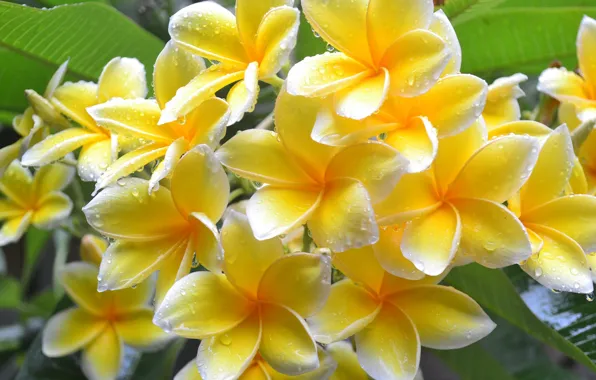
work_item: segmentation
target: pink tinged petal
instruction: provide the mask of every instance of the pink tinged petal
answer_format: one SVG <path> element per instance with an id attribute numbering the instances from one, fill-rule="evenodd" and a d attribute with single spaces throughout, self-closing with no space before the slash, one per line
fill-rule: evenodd
<path id="1" fill-rule="evenodd" d="M 245 113 L 253 111 L 257 103 L 259 91 L 258 78 L 258 74 L 259 66 L 257 62 L 253 62 L 245 69 L 244 79 L 235 84 L 229 92 L 227 98 L 231 110 L 231 114 L 227 126 L 232 125 L 242 120 Z"/>
<path id="2" fill-rule="evenodd" d="M 336 112 L 341 116 L 352 119 L 361 120 L 369 116 L 378 111 L 385 101 L 388 94 L 390 82 L 389 73 L 385 68 L 381 68 L 381 72 L 378 75 L 367 78 L 355 85 L 347 88 L 335 94 L 334 99 Z"/>
<path id="3" fill-rule="evenodd" d="M 436 276 L 445 271 L 454 257 L 458 247 L 462 231 L 462 225 L 459 214 L 451 204 L 445 203 L 442 206 L 431 213 L 420 218 L 412 221 L 407 224 L 402 238 L 401 247 L 403 253 L 405 257 L 414 263 L 417 269 L 431 276 Z"/>
<path id="4" fill-rule="evenodd" d="M 420 358 L 420 340 L 415 327 L 410 319 L 401 311 L 390 304 L 385 303 L 381 311 L 370 325 L 360 333 L 356 334 L 356 343 L 358 359 L 363 369 L 372 377 L 378 379 L 391 379 L 406 380 L 413 379 L 418 370 Z"/>
<path id="5" fill-rule="evenodd" d="M 428 169 L 436 157 L 438 149 L 438 144 L 437 131 L 431 123 L 426 117 L 417 117 L 412 119 L 407 127 L 389 132 L 385 141 L 389 145 L 393 147 L 397 150 L 408 160 L 407 171 L 410 173 L 417 173 Z"/>
<path id="6" fill-rule="evenodd" d="M 441 8 L 433 14 L 432 20 L 428 30 L 440 36 L 446 43 L 451 51 L 451 58 L 442 75 L 459 74 L 461 70 L 462 56 L 462 50 L 457 36 L 453 26 Z"/>
<path id="7" fill-rule="evenodd" d="M 81 368 L 84 374 L 91 380 L 108 380 L 115 379 L 119 372 L 124 353 L 121 340 L 114 328 L 109 324 L 100 335 L 89 345 L 84 349 L 81 362 Z"/>
<path id="8" fill-rule="evenodd" d="M 17 242 L 24 234 L 28 228 L 32 220 L 33 212 L 30 211 L 22 215 L 14 217 L 6 221 L 2 226 L 0 230 L 0 247 L 12 243 Z"/>
<path id="9" fill-rule="evenodd" d="M 46 229 L 55 228 L 69 216 L 73 208 L 73 204 L 70 198 L 66 194 L 59 192 L 52 192 L 47 194 L 40 199 L 36 209 L 33 213 L 31 221 L 32 224 L 39 228 Z"/>
<path id="10" fill-rule="evenodd" d="M 43 354 L 49 357 L 58 357 L 71 354 L 79 350 L 88 344 L 93 340 L 106 328 L 107 322 L 100 319 L 96 316 L 90 314 L 79 308 L 71 308 L 58 313 L 51 318 L 44 329 L 42 337 L 42 350 Z"/>
<path id="11" fill-rule="evenodd" d="M 77 165 L 77 172 L 80 178 L 84 181 L 97 181 L 113 162 L 112 143 L 108 138 L 100 141 L 83 146 L 79 155 Z"/>
<path id="12" fill-rule="evenodd" d="M 424 272 L 418 270 L 412 262 L 405 257 L 400 247 L 403 236 L 404 228 L 399 226 L 380 227 L 379 241 L 372 246 L 376 257 L 380 264 L 385 270 L 393 275 L 410 280 L 418 280 L 425 277 Z"/>
<path id="13" fill-rule="evenodd" d="M 112 98 L 121 98 L 125 99 L 144 98 L 147 94 L 147 88 L 145 68 L 141 62 L 134 58 L 126 58 L 116 57 L 106 64 L 98 80 L 98 87 L 97 102 L 102 103 L 107 101 Z"/>
<path id="14" fill-rule="evenodd" d="M 579 62 L 579 68 L 582 75 L 585 78 L 589 93 L 596 96 L 596 59 L 593 54 L 593 52 L 596 47 L 596 20 L 584 15 L 579 30 L 576 43 L 577 51 Z"/>
<path id="15" fill-rule="evenodd" d="M 263 18 L 260 24 L 256 37 L 256 49 L 259 59 L 259 77 L 264 78 L 272 77 L 281 70 L 282 66 L 286 64 L 292 51 L 296 44 L 300 19 L 300 14 L 299 10 L 290 6 L 278 6 L 280 7 L 271 8 Z"/>

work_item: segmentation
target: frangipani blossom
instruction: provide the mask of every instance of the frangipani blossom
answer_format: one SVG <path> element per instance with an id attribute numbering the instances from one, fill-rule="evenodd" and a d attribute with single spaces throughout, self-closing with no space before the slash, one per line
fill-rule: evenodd
<path id="1" fill-rule="evenodd" d="M 488 88 L 488 94 L 485 107 L 482 114 L 488 130 L 490 131 L 499 126 L 506 123 L 520 120 L 521 116 L 521 110 L 517 99 L 526 95 L 518 85 L 528 79 L 526 75 L 519 73 L 508 77 L 499 78 L 492 83 Z"/>
<path id="2" fill-rule="evenodd" d="M 0 201 L 0 221 L 4 222 L 0 232 L 0 246 L 18 241 L 26 231 L 30 225 L 44 229 L 50 229 L 55 227 L 70 215 L 73 205 L 69 197 L 61 192 L 70 182 L 74 175 L 74 171 L 71 167 L 61 164 L 48 165 L 41 168 L 32 175 L 29 169 L 22 166 L 16 159 L 8 167 L 0 179 L 0 191 L 4 196 Z"/>
<path id="3" fill-rule="evenodd" d="M 333 359 L 337 363 L 337 367 L 335 371 L 328 380 L 369 380 L 368 376 L 359 364 L 357 355 L 353 348 L 351 343 L 347 341 L 337 341 L 326 346 L 326 350 Z M 417 378 L 414 380 L 423 380 Z"/>
<path id="4" fill-rule="evenodd" d="M 81 239 L 80 250 L 80 256 L 83 261 L 97 265 L 98 267 L 100 266 L 103 253 L 107 250 L 108 246 L 108 242 L 104 239 L 98 236 L 87 234 Z"/>
<path id="5" fill-rule="evenodd" d="M 98 194 L 83 210 L 90 225 L 102 234 L 115 240 L 103 255 L 99 276 L 99 291 L 122 289 L 136 285 L 159 269 L 156 301 L 160 302 L 174 282 L 189 273 L 195 260 L 212 271 L 220 271 L 222 253 L 216 224 L 225 210 L 229 194 L 229 185 L 226 174 L 207 146 L 199 145 L 185 154 L 177 165 L 172 175 L 170 188 L 161 187 L 149 194 L 149 181 L 137 178 L 122 179 Z"/>
<path id="6" fill-rule="evenodd" d="M 418 372 L 421 346 L 437 349 L 455 349 L 467 346 L 483 338 L 493 330 L 495 325 L 475 301 L 466 295 L 450 287 L 436 285 L 443 277 L 427 277 L 418 281 L 410 281 L 396 277 L 384 271 L 375 258 L 371 247 L 334 254 L 333 264 L 349 278 L 333 284 L 328 300 L 322 310 L 307 320 L 317 341 L 327 344 L 355 336 L 356 350 L 361 367 L 374 379 L 413 380 Z"/>
<path id="7" fill-rule="evenodd" d="M 211 1 L 196 3 L 182 9 L 170 18 L 169 33 L 173 41 L 180 47 L 190 52 L 219 63 L 215 64 L 203 71 L 178 91 L 174 97 L 167 103 L 161 115 L 160 124 L 171 122 L 186 115 L 225 86 L 235 83 L 228 94 L 227 100 L 231 108 L 231 115 L 228 125 L 234 124 L 242 118 L 245 112 L 253 111 L 259 92 L 259 80 L 277 85 L 280 80 L 276 75 L 287 61 L 296 41 L 299 22 L 299 11 L 292 7 L 294 0 L 236 0 L 236 16 L 222 6 Z"/>
<path id="8" fill-rule="evenodd" d="M 386 197 L 395 185 L 405 168 L 406 161 L 394 148 L 379 142 L 365 142 L 344 148 L 340 148 L 319 144 L 311 139 L 309 126 L 313 126 L 320 106 L 317 99 L 291 96 L 283 90 L 276 103 L 275 116 L 277 133 L 263 130 L 249 130 L 238 133 L 217 151 L 216 155 L 227 168 L 236 174 L 251 180 L 265 183 L 251 198 L 247 206 L 247 215 L 257 239 L 264 240 L 286 233 L 306 223 L 317 245 L 339 251 L 374 243 L 378 238 L 378 228 L 374 216 L 373 205 Z"/>
<path id="9" fill-rule="evenodd" d="M 124 352 L 124 344 L 140 350 L 149 350 L 159 348 L 169 340 L 169 336 L 152 323 L 153 309 L 148 305 L 153 293 L 152 282 L 146 281 L 134 289 L 128 289 L 115 292 L 97 293 L 97 267 L 89 263 L 75 262 L 66 265 L 60 273 L 60 281 L 69 297 L 75 302 L 76 306 L 57 313 L 48 322 L 43 332 L 42 341 L 42 352 L 49 357 L 59 357 L 69 355 L 82 349 L 81 369 L 90 380 L 115 380 L 119 372 Z"/>
<path id="10" fill-rule="evenodd" d="M 538 157 L 540 142 L 537 138 L 513 135 L 502 137 L 486 142 L 486 130 L 480 119 L 478 123 L 458 135 L 441 140 L 437 158 L 429 170 L 421 173 L 404 175 L 387 199 L 375 206 L 379 224 L 385 227 L 374 250 L 382 266 L 392 274 L 413 279 L 421 277 L 414 269 L 429 275 L 439 275 L 447 268 L 458 253 L 458 257 L 474 261 L 491 268 L 498 268 L 518 263 L 528 258 L 531 253 L 529 237 L 523 225 L 502 203 L 511 198 L 521 187 L 530 175 Z"/>
<path id="11" fill-rule="evenodd" d="M 532 256 L 520 264 L 521 268 L 541 284 L 554 290 L 581 293 L 591 293 L 593 289 L 590 267 L 585 254 L 596 250 L 596 197 L 588 195 L 573 195 L 563 196 L 575 163 L 572 140 L 565 124 L 553 131 L 538 122 L 522 121 L 506 124 L 490 133 L 492 137 L 513 132 L 541 137 L 542 145 L 537 163 L 531 175 L 519 192 L 509 199 L 508 208 L 515 213 L 527 229 L 532 245 Z"/>
<path id="12" fill-rule="evenodd" d="M 56 89 L 53 93 L 51 100 L 52 105 L 60 112 L 78 124 L 80 127 L 71 127 L 49 136 L 31 147 L 22 157 L 22 163 L 26 166 L 41 166 L 54 162 L 81 147 L 77 166 L 79 177 L 85 181 L 96 181 L 116 157 L 119 146 L 118 136 L 97 125 L 88 113 L 86 109 L 91 106 L 105 102 L 112 98 L 142 98 L 146 96 L 147 90 L 144 67 L 138 60 L 130 58 L 114 58 L 105 66 L 97 84 L 90 82 L 81 81 L 76 83 L 67 82 Z"/>
<path id="13" fill-rule="evenodd" d="M 348 2 L 341 0 L 301 0 L 304 14 L 314 30 L 332 46 L 340 51 L 335 53 L 328 53 L 307 58 L 293 67 L 288 75 L 287 86 L 288 92 L 294 95 L 317 97 L 332 95 L 335 110 L 340 116 L 358 120 L 364 119 L 380 109 L 388 96 L 413 97 L 423 94 L 434 85 L 450 62 L 451 56 L 459 45 L 456 38 L 449 44 L 438 35 L 428 30 L 433 23 L 437 32 L 445 31 L 444 22 L 449 23 L 443 14 L 433 17 L 433 0 L 356 0 Z M 451 70 L 458 71 L 459 62 L 453 62 Z"/>
<path id="14" fill-rule="evenodd" d="M 162 164 L 158 166 L 151 177 L 149 191 L 153 190 L 161 180 L 169 175 L 182 155 L 195 146 L 205 144 L 215 149 L 225 133 L 225 129 L 230 113 L 226 102 L 217 98 L 209 98 L 181 120 L 176 120 L 164 125 L 158 125 L 165 104 L 176 94 L 176 90 L 184 85 L 206 68 L 203 60 L 169 42 L 159 56 L 155 65 L 154 74 L 155 99 L 125 99 L 117 98 L 89 108 L 88 112 L 97 124 L 115 133 L 132 137 L 146 142 L 136 149 L 125 154 L 116 160 L 97 181 L 96 189 L 100 189 L 142 168 L 151 162 L 163 158 Z"/>
<path id="15" fill-rule="evenodd" d="M 222 230 L 222 243 L 225 250 L 224 275 L 208 272 L 195 272 L 178 281 L 170 290 L 155 314 L 154 323 L 166 330 L 187 338 L 202 339 L 197 356 L 197 365 L 202 379 L 209 380 L 239 378 L 253 363 L 257 354 L 276 371 L 289 375 L 299 375 L 316 369 L 320 365 L 316 345 L 303 319 L 314 314 L 323 306 L 328 294 L 331 271 L 329 257 L 306 253 L 284 254 L 281 240 L 277 238 L 261 241 L 255 239 L 245 216 L 232 210 L 225 220 Z"/>

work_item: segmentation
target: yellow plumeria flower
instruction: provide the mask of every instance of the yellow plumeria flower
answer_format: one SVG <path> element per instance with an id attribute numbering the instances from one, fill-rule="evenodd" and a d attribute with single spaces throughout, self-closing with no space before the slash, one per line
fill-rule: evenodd
<path id="1" fill-rule="evenodd" d="M 61 192 L 70 182 L 74 175 L 74 169 L 62 164 L 55 164 L 42 167 L 33 175 L 15 159 L 8 167 L 0 180 L 0 192 L 6 197 L 0 200 L 0 220 L 4 222 L 0 234 L 0 246 L 18 241 L 26 231 L 31 224 L 38 228 L 47 229 L 52 229 L 69 216 L 73 205 L 69 197 Z"/>
<path id="2" fill-rule="evenodd" d="M 356 353 L 353 349 L 352 344 L 347 341 L 338 341 L 327 345 L 326 350 L 335 361 L 337 364 L 337 368 L 328 380 L 369 380 L 368 376 L 359 363 Z"/>
<path id="3" fill-rule="evenodd" d="M 43 332 L 42 341 L 42 352 L 49 357 L 61 357 L 82 350 L 81 369 L 90 380 L 116 380 L 124 354 L 123 344 L 138 349 L 154 349 L 166 343 L 170 337 L 152 323 L 153 310 L 148 304 L 153 294 L 152 284 L 148 281 L 140 285 L 135 289 L 128 289 L 115 292 L 97 293 L 97 267 L 89 263 L 75 262 L 66 265 L 60 273 L 60 281 L 68 295 L 77 305 L 53 316 L 48 322 Z"/>
<path id="4" fill-rule="evenodd" d="M 219 63 L 204 71 L 179 90 L 167 104 L 161 115 L 160 124 L 171 122 L 189 113 L 204 101 L 229 84 L 236 83 L 230 90 L 227 97 L 232 112 L 228 125 L 234 124 L 242 118 L 245 112 L 251 111 L 256 104 L 259 90 L 258 80 L 277 84 L 280 80 L 275 76 L 287 60 L 296 42 L 299 20 L 299 11 L 292 7 L 294 0 L 236 0 L 236 16 L 222 6 L 210 1 L 197 3 L 182 9 L 171 17 L 169 27 L 170 36 L 177 45 L 193 53 Z"/>
<path id="5" fill-rule="evenodd" d="M 147 90 L 144 67 L 138 60 L 130 58 L 114 58 L 105 66 L 97 84 L 90 82 L 81 81 L 76 83 L 68 82 L 59 87 L 54 92 L 50 102 L 56 109 L 80 125 L 80 127 L 72 127 L 51 135 L 33 146 L 23 155 L 22 164 L 28 166 L 41 166 L 54 162 L 81 147 L 77 166 L 79 177 L 85 181 L 95 181 L 107 168 L 116 156 L 118 145 L 117 136 L 112 134 L 107 130 L 97 125 L 88 113 L 86 109 L 91 106 L 105 102 L 112 98 L 142 98 L 146 96 Z"/>
<path id="6" fill-rule="evenodd" d="M 520 120 L 521 112 L 519 104 L 517 99 L 526 95 L 518 85 L 528 79 L 526 75 L 518 73 L 508 77 L 499 78 L 492 83 L 489 87 L 486 105 L 482 113 L 482 115 L 489 131 L 501 125 L 506 123 Z"/>
<path id="7" fill-rule="evenodd" d="M 527 229 L 532 245 L 532 256 L 521 264 L 522 269 L 543 285 L 555 290 L 580 293 L 592 293 L 593 287 L 590 270 L 585 253 L 596 250 L 596 231 L 594 227 L 596 220 L 596 197 L 588 195 L 573 195 L 563 196 L 573 169 L 575 161 L 572 141 L 565 124 L 553 131 L 540 123 L 525 121 L 506 124 L 490 133 L 492 137 L 513 132 L 540 137 L 543 142 L 537 164 L 528 180 L 517 194 L 508 201 L 509 208 L 516 214 Z"/>
<path id="8" fill-rule="evenodd" d="M 80 250 L 80 257 L 86 262 L 94 264 L 99 267 L 100 265 L 103 253 L 107 250 L 108 246 L 108 242 L 104 239 L 98 236 L 87 234 L 81 239 Z"/>
<path id="9" fill-rule="evenodd" d="M 226 174 L 207 146 L 199 145 L 184 155 L 173 172 L 170 189 L 163 187 L 149 194 L 149 181 L 137 178 L 126 178 L 100 192 L 83 210 L 90 225 L 102 234 L 115 240 L 103 255 L 99 276 L 99 291 L 122 289 L 136 285 L 159 269 L 156 301 L 160 302 L 174 282 L 189 273 L 194 260 L 213 271 L 219 271 L 222 253 L 216 224 L 226 208 L 229 192 L 229 184 Z"/>
<path id="10" fill-rule="evenodd" d="M 383 270 L 375 258 L 371 246 L 335 254 L 333 264 L 349 278 L 332 285 L 328 301 L 320 312 L 307 320 L 317 341 L 327 344 L 355 336 L 356 350 L 361 367 L 374 379 L 388 379 L 413 380 L 418 372 L 421 346 L 439 349 L 455 349 L 467 346 L 483 338 L 493 330 L 495 325 L 476 302 L 466 295 L 450 287 L 436 285 L 443 277 L 427 277 L 418 281 L 411 281 L 396 277 Z"/>
<path id="11" fill-rule="evenodd" d="M 527 136 L 504 136 L 486 143 L 486 128 L 480 122 L 458 135 L 441 140 L 437 158 L 429 170 L 421 173 L 407 174 L 402 178 L 388 198 L 375 207 L 380 225 L 384 226 L 379 241 L 374 249 L 381 264 L 390 273 L 412 279 L 421 278 L 415 269 L 428 275 L 439 275 L 448 267 L 458 252 L 458 257 L 476 261 L 486 267 L 497 268 L 519 263 L 530 256 L 531 248 L 527 232 L 514 214 L 501 204 L 512 197 L 521 187 L 529 176 L 537 160 L 540 144 L 538 139 Z"/>
<path id="12" fill-rule="evenodd" d="M 303 319 L 313 314 L 321 308 L 329 293 L 330 263 L 328 257 L 306 253 L 284 254 L 281 240 L 277 238 L 261 241 L 255 239 L 245 216 L 232 210 L 225 220 L 222 230 L 222 242 L 225 252 L 224 275 L 207 272 L 195 272 L 178 281 L 170 290 L 155 314 L 154 323 L 183 337 L 202 340 L 198 351 L 197 362 L 201 377 L 206 380 L 239 378 L 251 364 L 258 353 L 273 369 L 284 374 L 297 375 L 314 370 L 319 366 L 317 347 Z"/>
<path id="13" fill-rule="evenodd" d="M 355 0 L 348 3 L 342 0 L 302 0 L 302 7 L 305 15 L 314 30 L 333 47 L 340 51 L 307 58 L 293 67 L 288 75 L 287 86 L 289 94 L 305 96 L 333 96 L 335 110 L 340 116 L 360 120 L 369 116 L 378 110 L 388 96 L 413 97 L 425 93 L 434 85 L 449 63 L 452 52 L 451 46 L 438 35 L 428 30 L 433 22 L 433 0 Z"/>
<path id="14" fill-rule="evenodd" d="M 91 107 L 87 110 L 97 124 L 115 133 L 132 137 L 147 142 L 136 149 L 123 155 L 111 165 L 96 183 L 96 189 L 100 189 L 142 168 L 151 162 L 163 158 L 162 164 L 158 166 L 151 177 L 149 189 L 153 190 L 161 180 L 169 176 L 175 165 L 183 154 L 197 145 L 206 144 L 215 149 L 224 135 L 229 116 L 229 108 L 226 102 L 217 98 L 209 98 L 182 120 L 158 126 L 158 122 L 165 104 L 176 94 L 177 89 L 184 86 L 205 68 L 204 61 L 169 42 L 156 60 L 154 72 L 155 99 L 112 99 L 105 103 Z"/>
<path id="15" fill-rule="evenodd" d="M 383 199 L 395 185 L 404 170 L 406 162 L 396 150 L 385 144 L 373 141 L 354 145 L 343 149 L 320 144 L 311 139 L 309 126 L 314 125 L 320 102 L 315 98 L 293 97 L 283 90 L 276 103 L 275 117 L 277 133 L 263 130 L 249 130 L 238 133 L 217 151 L 216 155 L 227 168 L 238 175 L 266 184 L 255 193 L 247 205 L 247 215 L 256 237 L 261 240 L 284 234 L 306 223 L 317 245 L 339 251 L 374 243 L 378 238 L 378 229 L 374 216 L 373 205 Z"/>

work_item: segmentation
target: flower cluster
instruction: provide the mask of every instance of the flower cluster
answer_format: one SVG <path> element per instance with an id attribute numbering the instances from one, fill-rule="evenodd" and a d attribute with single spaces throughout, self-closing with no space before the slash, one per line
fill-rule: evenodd
<path id="1" fill-rule="evenodd" d="M 170 39 L 157 59 L 153 73 L 154 98 L 149 98 L 144 67 L 134 58 L 115 58 L 106 65 L 97 83 L 62 83 L 67 63 L 56 72 L 43 96 L 28 90 L 29 109 L 13 123 L 22 140 L 0 151 L 0 189 L 7 199 L 0 202 L 0 218 L 7 220 L 0 232 L 0 245 L 18 240 L 30 224 L 47 229 L 58 224 L 71 214 L 72 201 L 60 191 L 71 181 L 76 166 L 80 180 L 95 182 L 94 198 L 82 209 L 89 225 L 110 242 L 91 236 L 83 238 L 82 256 L 86 262 L 66 265 L 60 278 L 68 294 L 78 306 L 55 315 L 44 330 L 43 349 L 47 356 L 61 356 L 83 349 L 82 368 L 90 379 L 116 379 L 124 344 L 145 349 L 167 342 L 172 335 L 201 340 L 196 362 L 188 364 L 175 379 L 366 379 L 413 379 L 419 376 L 420 348 L 453 349 L 469 346 L 489 334 L 495 325 L 474 300 L 454 288 L 439 284 L 451 268 L 475 262 L 491 269 L 517 265 L 543 285 L 557 291 L 592 293 L 591 252 L 596 251 L 595 133 L 590 133 L 596 114 L 596 21 L 585 17 L 578 36 L 581 76 L 561 68 L 544 71 L 538 89 L 560 101 L 561 126 L 554 128 L 522 118 L 517 99 L 524 95 L 519 85 L 528 78 L 520 73 L 491 83 L 461 72 L 462 53 L 454 30 L 443 11 L 434 11 L 432 0 L 301 0 L 302 10 L 314 32 L 328 43 L 330 52 L 305 59 L 290 68 L 288 62 L 297 38 L 300 13 L 291 0 L 237 0 L 235 14 L 210 0 L 190 5 L 172 16 L 169 26 Z M 272 86 L 278 94 L 272 118 L 276 127 L 247 129 L 226 138 L 226 129 L 255 108 L 261 86 Z M 229 191 L 238 191 L 246 200 L 240 203 Z M 225 99 L 217 96 L 229 87 Z M 38 168 L 33 177 L 27 167 Z"/>

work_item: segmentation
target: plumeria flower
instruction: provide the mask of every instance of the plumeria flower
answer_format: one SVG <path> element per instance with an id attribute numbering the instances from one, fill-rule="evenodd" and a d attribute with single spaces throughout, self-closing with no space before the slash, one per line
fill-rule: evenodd
<path id="1" fill-rule="evenodd" d="M 459 251 L 458 257 L 474 261 L 491 268 L 498 268 L 518 263 L 530 257 L 531 247 L 527 232 L 517 217 L 502 204 L 516 193 L 530 175 L 538 157 L 540 143 L 537 138 L 513 135 L 502 137 L 486 142 L 486 130 L 483 124 L 478 123 L 458 135 L 441 140 L 437 158 L 429 170 L 415 174 L 406 174 L 397 185 L 387 199 L 375 206 L 379 224 L 386 228 L 374 249 L 381 264 L 389 273 L 414 279 L 416 275 L 411 264 L 419 271 L 432 276 L 440 275 L 450 264 Z"/>
<path id="2" fill-rule="evenodd" d="M 92 264 L 83 262 L 75 262 L 66 265 L 61 271 L 59 279 L 69 297 L 75 302 L 76 306 L 58 313 L 49 320 L 43 332 L 42 341 L 42 352 L 49 357 L 62 357 L 82 350 L 81 369 L 90 380 L 116 380 L 121 366 L 125 345 L 142 350 L 148 350 L 160 348 L 171 338 L 152 323 L 153 310 L 149 305 L 153 292 L 152 282 L 147 281 L 134 289 L 128 289 L 115 292 L 97 293 L 97 267 Z"/>
<path id="3" fill-rule="evenodd" d="M 450 287 L 436 285 L 443 277 L 427 277 L 418 281 L 410 281 L 396 277 L 383 270 L 375 258 L 371 247 L 334 254 L 333 265 L 349 278 L 332 285 L 328 301 L 320 312 L 307 320 L 317 341 L 326 344 L 342 340 L 354 335 L 358 360 L 363 369 L 374 379 L 386 379 L 413 380 L 418 372 L 421 345 L 436 349 L 455 349 L 467 346 L 483 338 L 493 330 L 495 325 L 476 302 L 466 295 Z"/>
<path id="4" fill-rule="evenodd" d="M 164 158 L 151 177 L 149 189 L 151 191 L 158 186 L 159 181 L 169 176 L 181 156 L 195 146 L 205 144 L 215 149 L 224 134 L 229 115 L 229 108 L 226 102 L 217 98 L 209 98 L 181 120 L 158 126 L 158 122 L 166 103 L 176 94 L 177 89 L 184 86 L 206 67 L 203 60 L 169 42 L 156 60 L 154 72 L 155 99 L 125 99 L 117 98 L 89 108 L 88 112 L 97 124 L 115 133 L 132 137 L 147 142 L 136 149 L 125 154 L 108 167 L 96 183 L 96 189 L 100 189 L 124 177 L 141 169 L 152 161 Z"/>
<path id="5" fill-rule="evenodd" d="M 288 75 L 287 88 L 291 94 L 311 97 L 332 95 L 335 110 L 340 116 L 358 120 L 364 119 L 380 109 L 388 96 L 413 97 L 423 94 L 434 85 L 450 62 L 452 48 L 440 36 L 428 30 L 433 20 L 433 0 L 358 0 L 347 2 L 340 0 L 301 0 L 304 14 L 314 30 L 333 47 L 340 51 L 307 58 L 293 67 Z"/>
<path id="6" fill-rule="evenodd" d="M 90 82 L 81 81 L 76 83 L 67 82 L 55 90 L 51 99 L 52 105 L 63 114 L 77 123 L 80 127 L 72 127 L 49 136 L 40 142 L 32 146 L 22 157 L 22 163 L 26 166 L 41 166 L 54 162 L 81 147 L 77 166 L 79 177 L 85 181 L 95 181 L 107 168 L 115 158 L 119 146 L 117 135 L 112 134 L 107 130 L 97 125 L 88 113 L 86 109 L 91 106 L 105 102 L 112 98 L 142 98 L 146 96 L 147 90 L 144 67 L 138 60 L 130 58 L 114 58 L 105 66 L 97 84 Z"/>
<path id="7" fill-rule="evenodd" d="M 257 101 L 259 89 L 259 80 L 277 85 L 281 81 L 276 75 L 287 61 L 296 41 L 300 15 L 298 10 L 292 7 L 294 0 L 237 0 L 236 5 L 236 16 L 223 7 L 211 1 L 206 1 L 194 4 L 182 9 L 170 18 L 169 33 L 173 41 L 182 48 L 218 63 L 203 71 L 178 91 L 174 97 L 167 103 L 161 115 L 160 124 L 171 122 L 186 115 L 225 86 L 235 83 L 228 94 L 227 100 L 231 108 L 231 116 L 227 125 L 233 124 L 242 119 L 245 112 L 252 111 Z"/>
<path id="8" fill-rule="evenodd" d="M 80 250 L 80 256 L 83 261 L 94 264 L 99 267 L 100 265 L 103 253 L 107 250 L 108 246 L 108 241 L 96 235 L 88 234 L 81 239 Z"/>
<path id="9" fill-rule="evenodd" d="M 364 142 L 343 149 L 319 144 L 311 139 L 309 126 L 314 125 L 319 104 L 317 99 L 291 96 L 283 90 L 276 103 L 275 116 L 277 133 L 257 129 L 240 132 L 221 147 L 216 154 L 223 164 L 237 175 L 266 184 L 257 190 L 247 205 L 247 215 L 257 239 L 264 240 L 286 233 L 306 223 L 317 245 L 338 251 L 374 243 L 378 238 L 378 229 L 374 216 L 373 205 L 387 196 L 402 174 L 406 162 L 396 150 L 380 142 Z"/>
<path id="10" fill-rule="evenodd" d="M 0 192 L 5 196 L 0 201 L 0 220 L 5 222 L 0 230 L 0 246 L 18 241 L 26 231 L 30 225 L 44 229 L 50 229 L 55 227 L 70 215 L 73 205 L 69 197 L 61 192 L 70 182 L 74 175 L 74 171 L 71 167 L 61 164 L 55 164 L 41 167 L 33 176 L 28 168 L 24 168 L 16 159 L 9 166 L 0 180 Z"/>
<path id="11" fill-rule="evenodd" d="M 337 341 L 326 346 L 326 350 L 335 361 L 337 364 L 337 368 L 328 380 L 369 380 L 368 376 L 364 370 L 363 370 L 358 361 L 357 355 L 353 348 L 351 343 L 347 341 Z"/>
<path id="12" fill-rule="evenodd" d="M 563 196 L 574 166 L 575 158 L 572 141 L 566 126 L 562 125 L 553 131 L 549 128 L 539 123 L 527 121 L 506 124 L 490 133 L 492 137 L 513 132 L 540 137 L 543 142 L 537 163 L 530 177 L 519 193 L 508 200 L 508 208 L 515 213 L 527 229 L 532 245 L 532 256 L 521 264 L 522 269 L 544 286 L 555 290 L 579 293 L 591 293 L 593 289 L 590 269 L 585 252 L 593 252 L 596 248 L 596 197 L 588 195 L 573 195 Z"/>
<path id="13" fill-rule="evenodd" d="M 195 272 L 178 281 L 170 290 L 155 314 L 154 324 L 183 337 L 201 340 L 197 358 L 197 364 L 201 377 L 206 380 L 239 378 L 253 363 L 257 354 L 276 371 L 288 375 L 297 375 L 314 370 L 320 365 L 316 346 L 303 319 L 314 314 L 323 306 L 329 292 L 330 270 L 330 261 L 327 256 L 304 253 L 284 254 L 281 240 L 277 238 L 261 241 L 255 239 L 245 216 L 233 210 L 225 220 L 222 230 L 222 242 L 225 252 L 224 275 L 208 272 Z"/>
<path id="14" fill-rule="evenodd" d="M 159 269 L 156 301 L 160 302 L 173 283 L 190 272 L 192 266 L 200 264 L 213 271 L 220 271 L 222 253 L 216 224 L 226 208 L 229 192 L 229 184 L 226 174 L 207 146 L 199 145 L 185 154 L 176 167 L 172 175 L 170 188 L 161 187 L 149 194 L 149 181 L 137 178 L 125 178 L 100 192 L 83 210 L 90 225 L 102 234 L 115 240 L 103 255 L 99 275 L 99 291 L 123 289 L 136 285 Z"/>
<path id="15" fill-rule="evenodd" d="M 482 113 L 482 115 L 489 131 L 501 125 L 506 123 L 520 120 L 521 116 L 521 110 L 517 99 L 526 95 L 518 85 L 528 79 L 526 75 L 519 73 L 508 77 L 499 78 L 492 83 L 489 87 L 486 105 Z"/>

